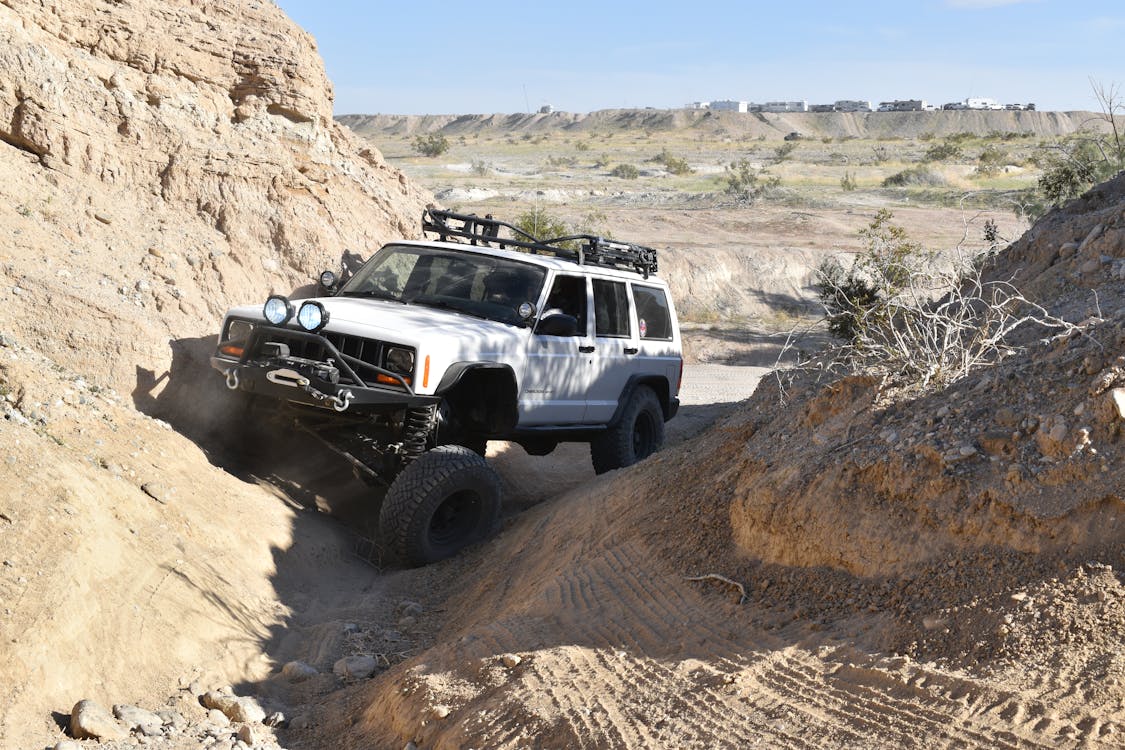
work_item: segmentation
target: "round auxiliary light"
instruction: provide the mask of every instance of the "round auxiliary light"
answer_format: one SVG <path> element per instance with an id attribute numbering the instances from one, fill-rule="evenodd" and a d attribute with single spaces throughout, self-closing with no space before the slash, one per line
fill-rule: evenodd
<path id="1" fill-rule="evenodd" d="M 525 321 L 529 320 L 536 314 L 536 309 L 534 304 L 525 301 L 520 304 L 517 310 L 517 312 L 520 318 Z"/>
<path id="2" fill-rule="evenodd" d="M 279 295 L 271 295 L 264 304 L 263 309 L 263 315 L 271 324 L 280 326 L 285 324 L 292 317 L 294 312 L 292 304 L 284 297 Z"/>
<path id="3" fill-rule="evenodd" d="M 332 271 L 326 270 L 320 273 L 319 282 L 322 287 L 326 289 L 333 289 L 336 285 L 338 281 L 336 274 Z"/>
<path id="4" fill-rule="evenodd" d="M 323 328 L 327 323 L 329 318 L 329 314 L 320 303 L 310 301 L 302 304 L 297 314 L 297 320 L 300 326 L 307 331 L 312 332 L 316 332 Z"/>

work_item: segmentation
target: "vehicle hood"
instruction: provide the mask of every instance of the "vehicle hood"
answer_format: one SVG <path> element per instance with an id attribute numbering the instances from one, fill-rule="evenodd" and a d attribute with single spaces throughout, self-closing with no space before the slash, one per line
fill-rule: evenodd
<path id="1" fill-rule="evenodd" d="M 445 310 L 379 300 L 336 297 L 314 298 L 329 312 L 329 321 L 325 330 L 415 346 L 442 341 L 454 342 L 481 351 L 513 340 L 527 338 L 530 329 L 518 327 Z M 228 315 L 258 319 L 262 318 L 261 306 L 247 306 L 230 310 Z M 298 308 L 305 300 L 293 300 L 294 307 Z M 296 327 L 291 320 L 289 327 Z"/>

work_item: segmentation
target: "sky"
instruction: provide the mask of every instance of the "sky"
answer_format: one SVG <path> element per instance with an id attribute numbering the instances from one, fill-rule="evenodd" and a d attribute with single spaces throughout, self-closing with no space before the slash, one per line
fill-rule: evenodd
<path id="1" fill-rule="evenodd" d="M 848 100 L 922 99 L 936 105 L 984 96 L 1003 103 L 1035 103 L 1039 110 L 1098 110 L 1090 81 L 1125 88 L 1125 0 L 784 0 L 758 1 L 686 0 L 681 2 L 496 0 L 404 2 L 373 0 L 276 0 L 278 6 L 315 37 L 336 92 L 335 114 L 465 114 L 529 112 L 550 104 L 556 111 L 583 112 L 615 108 L 676 108 L 689 102 L 727 99 L 753 101 L 806 100 L 811 104 Z"/>

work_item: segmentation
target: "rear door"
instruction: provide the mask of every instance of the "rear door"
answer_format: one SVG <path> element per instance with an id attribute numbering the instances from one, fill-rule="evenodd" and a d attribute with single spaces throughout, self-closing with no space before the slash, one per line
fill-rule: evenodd
<path id="1" fill-rule="evenodd" d="M 593 347 L 589 361 L 590 371 L 585 421 L 593 424 L 607 422 L 616 411 L 619 399 L 630 377 L 636 370 L 636 356 L 639 350 L 630 292 L 627 282 L 615 279 L 594 277 L 592 281 L 593 319 L 594 334 Z"/>

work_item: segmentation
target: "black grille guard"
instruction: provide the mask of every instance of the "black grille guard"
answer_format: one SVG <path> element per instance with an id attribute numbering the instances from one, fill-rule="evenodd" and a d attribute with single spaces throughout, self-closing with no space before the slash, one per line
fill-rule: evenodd
<path id="1" fill-rule="evenodd" d="M 410 396 L 417 395 L 412 387 L 401 375 L 343 353 L 324 336 L 296 329 L 258 324 L 252 330 L 244 348 L 243 354 L 238 361 L 238 366 L 258 364 L 263 355 L 260 350 L 262 345 L 268 337 L 268 331 L 276 331 L 282 333 L 285 337 L 303 340 L 320 345 L 331 357 L 335 365 L 340 368 L 341 372 L 350 379 L 355 387 L 369 389 L 374 387 L 361 378 L 354 368 L 363 368 L 394 379 Z M 276 357 L 283 361 L 285 357 Z"/>

